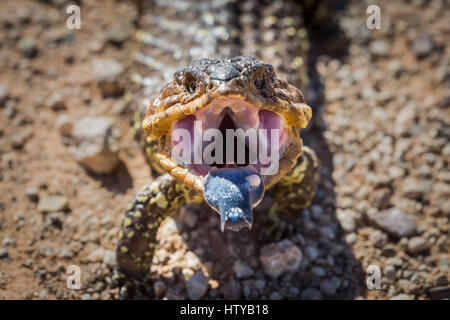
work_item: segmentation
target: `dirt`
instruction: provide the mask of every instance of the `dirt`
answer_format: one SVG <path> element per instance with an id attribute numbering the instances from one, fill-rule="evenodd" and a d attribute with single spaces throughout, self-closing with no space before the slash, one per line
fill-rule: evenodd
<path id="1" fill-rule="evenodd" d="M 304 213 L 300 232 L 290 240 L 301 249 L 305 258 L 297 272 L 273 280 L 265 274 L 260 263 L 260 245 L 252 241 L 253 235 L 220 233 L 218 216 L 202 207 L 187 208 L 175 218 L 169 218 L 160 230 L 160 242 L 152 269 L 157 281 L 158 297 L 169 299 L 187 298 L 186 283 L 196 271 L 208 275 L 208 290 L 201 298 L 245 298 L 282 299 L 315 298 L 382 299 L 396 298 L 429 299 L 438 288 L 447 288 L 450 264 L 449 245 L 449 126 L 449 10 L 445 2 L 437 1 L 423 4 L 419 1 L 382 2 L 382 29 L 369 31 L 365 25 L 367 5 L 354 1 L 341 14 L 341 26 L 348 40 L 347 53 L 338 57 L 324 55 L 318 59 L 316 66 L 324 82 L 326 103 L 324 114 L 326 142 L 330 151 L 329 161 L 334 171 L 323 172 L 322 193 L 315 198 L 314 207 Z M 126 97 L 104 98 L 91 68 L 93 59 L 114 58 L 127 71 L 131 64 L 130 55 L 137 50 L 132 38 L 138 21 L 138 10 L 133 1 L 82 1 L 82 26 L 80 30 L 67 30 L 64 1 L 33 1 L 17 0 L 0 2 L 0 85 L 7 86 L 7 98 L 0 105 L 0 249 L 0 299 L 109 299 L 117 297 L 117 291 L 109 288 L 112 262 L 105 258 L 113 256 L 123 212 L 135 193 L 153 178 L 130 128 L 134 105 L 128 103 L 123 111 L 114 108 L 118 102 L 127 102 Z M 67 115 L 74 122 L 85 116 L 112 116 L 120 133 L 120 165 L 109 175 L 93 174 L 75 160 L 73 140 L 59 132 L 55 124 L 60 115 Z M 411 237 L 396 237 L 373 224 L 368 215 L 394 208 L 404 211 L 418 221 L 415 235 L 427 242 L 426 249 L 412 254 Z M 68 207 L 55 214 L 43 213 L 38 210 L 39 201 L 49 195 L 62 195 L 68 199 Z M 370 265 L 379 266 L 382 274 L 381 289 L 367 289 L 365 272 Z M 425 33 L 432 37 L 433 47 L 425 56 L 418 57 L 413 48 L 414 39 Z M 67 289 L 67 267 L 75 264 L 81 268 L 81 290 Z M 104 39 L 105 31 L 111 32 L 118 24 L 128 31 L 120 45 Z M 35 56 L 26 57 L 18 46 L 23 39 L 35 39 Z M 63 95 L 64 106 L 56 108 L 49 105 L 49 98 L 56 92 Z M 237 276 L 237 259 L 253 271 L 243 277 Z M 378 48 L 370 48 L 377 39 L 383 42 Z"/>

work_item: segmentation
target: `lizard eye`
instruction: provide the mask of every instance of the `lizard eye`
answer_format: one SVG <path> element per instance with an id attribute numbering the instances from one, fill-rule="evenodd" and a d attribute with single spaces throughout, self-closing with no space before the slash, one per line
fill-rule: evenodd
<path id="1" fill-rule="evenodd" d="M 263 88 L 264 84 L 264 82 L 262 78 L 261 77 L 257 77 L 254 81 L 254 86 L 259 90 Z"/>
<path id="2" fill-rule="evenodd" d="M 197 88 L 196 81 L 192 80 L 191 80 L 188 85 L 188 90 L 190 93 L 194 93 L 195 92 Z"/>

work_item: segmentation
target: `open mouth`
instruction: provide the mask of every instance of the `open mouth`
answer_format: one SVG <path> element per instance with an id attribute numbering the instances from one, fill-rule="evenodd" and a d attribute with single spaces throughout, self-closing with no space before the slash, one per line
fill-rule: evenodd
<path id="1" fill-rule="evenodd" d="M 171 132 L 171 144 L 172 158 L 196 175 L 202 176 L 204 180 L 203 196 L 209 206 L 220 214 L 222 232 L 225 228 L 236 231 L 246 227 L 251 229 L 253 221 L 252 209 L 257 206 L 262 199 L 265 189 L 264 176 L 278 173 L 278 162 L 285 148 L 292 139 L 281 116 L 269 110 L 259 108 L 239 98 L 233 97 L 228 97 L 215 100 L 200 110 L 175 122 Z"/>
<path id="2" fill-rule="evenodd" d="M 212 168 L 225 168 L 248 167 L 264 175 L 263 169 L 275 165 L 290 139 L 288 132 L 286 131 L 283 118 L 274 112 L 265 109 L 261 109 L 239 98 L 233 97 L 216 99 L 204 108 L 175 122 L 172 128 L 171 150 L 178 163 L 197 175 L 206 176 Z"/>

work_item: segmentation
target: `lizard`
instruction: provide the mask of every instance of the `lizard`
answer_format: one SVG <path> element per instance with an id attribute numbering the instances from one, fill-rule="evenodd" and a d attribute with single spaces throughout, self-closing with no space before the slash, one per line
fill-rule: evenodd
<path id="1" fill-rule="evenodd" d="M 153 55 L 137 52 L 134 60 L 150 68 L 148 75 L 134 74 L 133 79 L 140 87 L 140 94 L 155 93 L 161 81 L 168 82 L 155 99 L 145 99 L 137 114 L 136 129 L 143 142 L 144 153 L 157 176 L 151 183 L 143 187 L 129 204 L 122 222 L 117 249 L 118 266 L 114 273 L 113 283 L 120 288 L 120 298 L 151 297 L 149 286 L 151 279 L 149 272 L 157 242 L 156 233 L 162 221 L 167 217 L 176 213 L 182 205 L 204 202 L 219 213 L 222 230 L 238 231 L 245 228 L 251 229 L 253 224 L 253 210 L 263 198 L 265 192 L 271 193 L 273 201 L 264 216 L 273 218 L 273 228 L 277 227 L 277 216 L 297 216 L 300 211 L 310 205 L 319 182 L 320 162 L 313 149 L 303 146 L 300 132 L 306 128 L 312 116 L 312 109 L 306 102 L 301 89 L 305 89 L 308 81 L 306 58 L 309 49 L 308 32 L 303 25 L 305 7 L 292 2 L 259 3 L 255 1 L 240 3 L 232 1 L 198 2 L 177 0 L 170 4 L 160 0 L 151 6 L 151 14 L 143 17 L 150 31 L 159 30 L 159 34 L 173 36 L 180 41 L 169 41 L 149 31 L 141 31 L 135 36 L 144 48 L 153 47 Z M 172 137 L 177 128 L 193 133 L 196 119 L 206 129 L 220 130 L 250 128 L 279 130 L 282 137 L 272 146 L 278 157 L 276 172 L 268 175 L 261 174 L 262 164 L 251 165 L 245 160 L 243 165 L 233 160 L 229 163 L 196 164 L 184 163 L 172 155 L 177 146 Z M 175 60 L 179 70 L 157 60 L 155 56 L 161 59 Z M 191 150 L 200 149 L 201 154 L 204 150 L 204 143 L 196 146 L 192 143 Z M 185 20 L 203 21 L 198 26 L 190 26 Z M 163 52 L 170 53 L 169 58 Z M 212 58 L 200 58 L 206 55 Z"/>

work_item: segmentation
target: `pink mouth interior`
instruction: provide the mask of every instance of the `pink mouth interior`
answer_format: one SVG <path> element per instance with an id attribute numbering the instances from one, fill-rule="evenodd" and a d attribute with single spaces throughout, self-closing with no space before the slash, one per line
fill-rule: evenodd
<path id="1" fill-rule="evenodd" d="M 187 164 L 180 163 L 180 164 L 193 170 L 195 174 L 204 176 L 214 167 L 221 168 L 225 167 L 248 166 L 253 166 L 256 170 L 269 165 L 260 163 L 258 152 L 257 162 L 254 164 L 249 163 L 249 145 L 248 139 L 245 140 L 246 148 L 245 163 L 238 164 L 236 157 L 236 138 L 235 141 L 235 163 L 231 164 L 225 164 L 226 154 L 225 145 L 232 141 L 226 141 L 225 129 L 237 129 L 241 128 L 245 131 L 249 129 L 267 129 L 267 135 L 266 141 L 260 141 L 267 146 L 266 154 L 271 152 L 280 154 L 289 141 L 288 135 L 284 127 L 284 121 L 279 115 L 266 109 L 261 109 L 238 98 L 222 98 L 213 101 L 209 106 L 200 110 L 195 113 L 177 121 L 172 128 L 172 133 L 177 129 L 185 129 L 190 132 L 191 140 L 191 162 Z M 223 159 L 222 163 L 210 163 L 208 164 L 203 161 L 199 164 L 194 164 L 194 135 L 198 132 L 195 128 L 194 121 L 201 121 L 201 127 L 204 133 L 207 129 L 214 128 L 220 130 L 224 136 L 223 153 Z M 271 129 L 277 129 L 279 134 L 278 143 L 271 143 Z M 171 139 L 171 148 L 177 148 L 182 141 Z M 205 147 L 212 142 L 208 141 L 199 145 L 202 156 Z"/>

